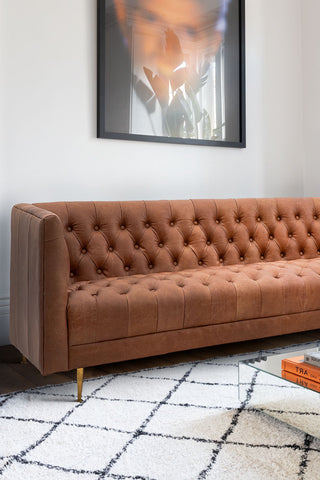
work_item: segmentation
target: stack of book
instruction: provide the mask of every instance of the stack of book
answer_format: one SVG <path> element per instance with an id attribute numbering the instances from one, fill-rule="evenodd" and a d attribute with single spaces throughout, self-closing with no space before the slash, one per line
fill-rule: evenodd
<path id="1" fill-rule="evenodd" d="M 284 359 L 283 358 L 281 366 L 282 370 L 281 374 L 283 378 L 309 389 L 320 392 L 320 352 L 314 352 L 303 355 Z"/>

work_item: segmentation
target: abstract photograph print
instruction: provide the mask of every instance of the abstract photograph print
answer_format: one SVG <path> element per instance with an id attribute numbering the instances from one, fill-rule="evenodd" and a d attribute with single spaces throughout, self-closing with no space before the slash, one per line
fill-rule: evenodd
<path id="1" fill-rule="evenodd" d="M 212 145 L 244 148 L 245 144 L 244 4 L 244 0 L 98 0 L 98 138 L 108 138 Z"/>

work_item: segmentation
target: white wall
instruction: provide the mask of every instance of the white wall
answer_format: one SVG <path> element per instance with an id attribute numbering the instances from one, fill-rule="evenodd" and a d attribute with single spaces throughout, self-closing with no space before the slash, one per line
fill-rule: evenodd
<path id="1" fill-rule="evenodd" d="M 304 191 L 306 196 L 320 196 L 320 163 L 319 159 L 320 155 L 319 145 L 320 133 L 320 61 L 320 30 L 319 26 L 320 12 L 320 4 L 319 0 L 303 0 L 303 27 L 302 50 L 304 82 L 303 88 L 304 100 L 304 133 L 306 158 L 304 166 Z"/>
<path id="2" fill-rule="evenodd" d="M 0 181 L 1 194 L 0 211 L 1 238 L 0 251 L 0 343 L 8 343 L 9 251 L 9 219 L 11 205 L 20 202 L 71 200 L 109 200 L 213 197 L 299 196 L 303 194 L 302 166 L 303 160 L 302 124 L 301 21 L 301 0 L 247 0 L 246 17 L 247 94 L 247 148 L 243 150 L 236 149 L 147 143 L 96 139 L 96 0 L 0 0 L 0 30 L 1 66 L 0 89 L 1 100 L 0 149 L 1 160 Z"/>

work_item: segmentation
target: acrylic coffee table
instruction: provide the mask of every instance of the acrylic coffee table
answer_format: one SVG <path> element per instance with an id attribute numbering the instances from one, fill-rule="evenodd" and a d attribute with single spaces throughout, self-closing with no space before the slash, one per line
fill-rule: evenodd
<path id="1" fill-rule="evenodd" d="M 309 389 L 302 385 L 284 379 L 281 375 L 281 360 L 285 358 L 302 355 L 305 353 L 320 351 L 320 341 L 303 345 L 299 345 L 284 350 L 285 353 L 271 352 L 266 355 L 260 354 L 245 359 L 239 362 L 238 372 L 239 398 L 242 402 L 242 406 L 251 410 L 257 410 L 262 412 L 318 438 L 320 438 L 320 393 Z"/>

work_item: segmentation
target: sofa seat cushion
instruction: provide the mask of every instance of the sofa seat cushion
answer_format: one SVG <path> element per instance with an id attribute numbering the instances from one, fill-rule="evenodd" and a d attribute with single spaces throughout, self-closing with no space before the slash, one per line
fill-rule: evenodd
<path id="1" fill-rule="evenodd" d="M 69 289 L 67 312 L 70 345 L 79 345 L 170 330 L 275 316 L 320 309 L 320 259 L 300 259 L 296 260 L 213 267 L 186 270 L 176 273 L 172 272 L 107 278 L 98 281 L 78 282 L 72 285 Z"/>

